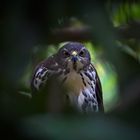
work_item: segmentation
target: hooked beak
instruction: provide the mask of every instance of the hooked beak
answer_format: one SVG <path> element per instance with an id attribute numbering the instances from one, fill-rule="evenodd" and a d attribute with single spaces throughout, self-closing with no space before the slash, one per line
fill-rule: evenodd
<path id="1" fill-rule="evenodd" d="M 75 63 L 76 63 L 78 59 L 77 54 L 76 50 L 75 52 L 74 50 L 72 53 L 71 61 Z"/>

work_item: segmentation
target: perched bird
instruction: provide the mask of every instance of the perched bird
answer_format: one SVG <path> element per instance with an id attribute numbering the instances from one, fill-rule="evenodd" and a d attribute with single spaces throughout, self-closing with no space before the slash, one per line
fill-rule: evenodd
<path id="1" fill-rule="evenodd" d="M 68 88 L 66 95 L 68 96 L 69 101 L 72 106 L 82 112 L 94 112 L 103 111 L 104 109 L 103 105 L 102 90 L 100 81 L 96 70 L 91 61 L 90 53 L 89 52 L 84 45 L 78 42 L 69 42 L 59 49 L 57 53 L 51 56 L 39 64 L 36 68 L 32 79 L 31 84 L 32 89 L 34 89 L 38 91 L 47 83 L 47 81 L 51 76 L 56 75 L 56 79 L 57 77 L 63 85 Z"/>

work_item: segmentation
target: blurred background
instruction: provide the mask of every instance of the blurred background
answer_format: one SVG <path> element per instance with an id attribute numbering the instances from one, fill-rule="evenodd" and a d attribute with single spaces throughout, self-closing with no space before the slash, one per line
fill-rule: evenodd
<path id="1" fill-rule="evenodd" d="M 140 84 L 140 3 L 136 0 L 129 0 L 119 1 L 107 0 L 103 2 L 96 1 L 64 0 L 42 0 L 38 1 L 28 0 L 16 0 L 10 1 L 6 0 L 0 3 L 0 52 L 1 70 L 0 75 L 1 79 L 0 84 L 0 121 L 1 137 L 20 139 L 63 139 L 95 139 L 99 140 L 106 139 L 110 140 L 115 139 L 136 139 L 140 138 Z M 61 110 L 62 106 L 59 102 L 56 102 L 57 96 L 49 97 L 49 104 L 44 93 L 33 95 L 31 94 L 30 83 L 35 66 L 41 61 L 54 53 L 67 41 L 78 41 L 84 43 L 90 52 L 93 63 L 97 69 L 102 84 L 105 113 L 83 115 L 75 113 L 66 113 Z M 58 84 L 52 85 L 51 80 L 47 87 L 48 91 L 48 94 L 53 92 L 58 91 Z"/>

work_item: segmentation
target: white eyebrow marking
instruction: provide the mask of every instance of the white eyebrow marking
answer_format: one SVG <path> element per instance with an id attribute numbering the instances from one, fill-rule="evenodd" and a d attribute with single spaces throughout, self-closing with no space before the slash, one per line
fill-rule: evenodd
<path id="1" fill-rule="evenodd" d="M 79 51 L 86 50 L 86 51 L 88 50 L 84 47 Z"/>

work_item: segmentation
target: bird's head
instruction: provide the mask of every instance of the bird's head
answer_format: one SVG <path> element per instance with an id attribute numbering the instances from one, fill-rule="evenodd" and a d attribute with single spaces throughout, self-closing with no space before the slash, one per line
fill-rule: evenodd
<path id="1" fill-rule="evenodd" d="M 57 60 L 59 64 L 59 65 L 63 65 L 63 66 L 72 70 L 76 70 L 77 71 L 84 68 L 85 67 L 90 64 L 90 56 L 89 52 L 85 47 L 83 44 L 76 42 L 70 42 L 64 45 L 64 46 L 60 48 L 57 54 Z"/>

